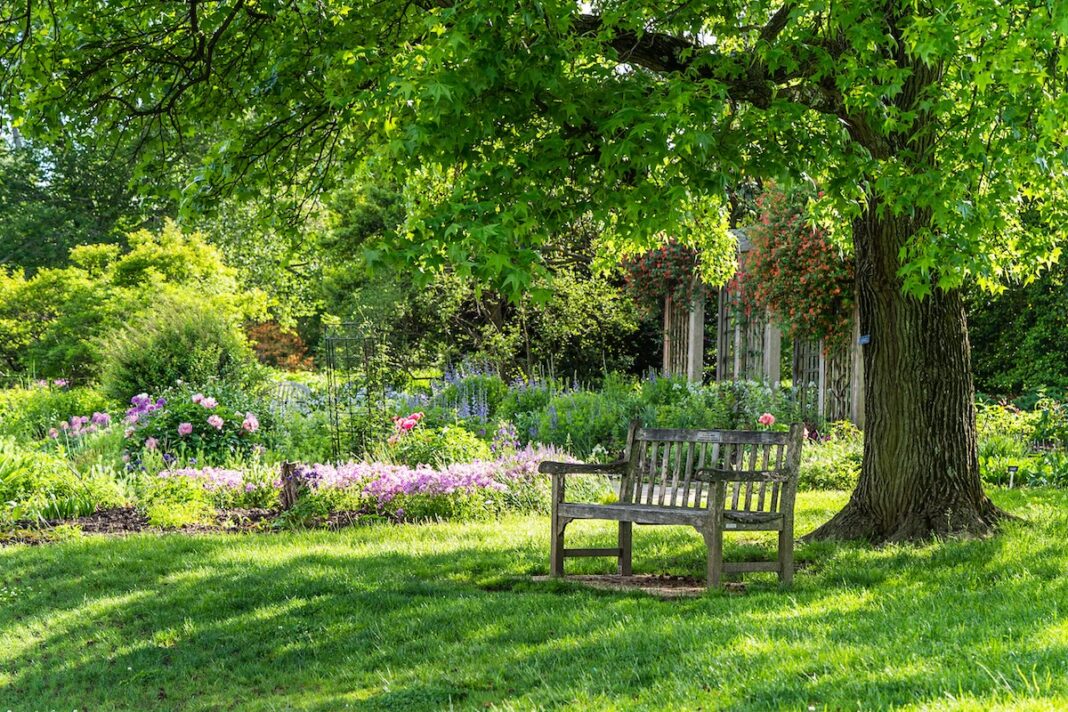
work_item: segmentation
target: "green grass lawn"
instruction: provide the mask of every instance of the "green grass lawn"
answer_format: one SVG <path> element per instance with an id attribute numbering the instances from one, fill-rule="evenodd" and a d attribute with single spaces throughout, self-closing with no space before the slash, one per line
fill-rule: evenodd
<path id="1" fill-rule="evenodd" d="M 548 517 L 515 518 L 489 523 L 358 527 L 344 531 L 260 535 L 89 537 L 41 547 L 0 549 L 0 710 L 202 710 L 532 708 L 872 709 L 898 705 L 919 709 L 1068 709 L 1068 492 L 995 492 L 998 503 L 1027 518 L 990 541 L 949 541 L 919 547 L 801 546 L 797 555 L 804 568 L 791 591 L 780 591 L 772 575 L 751 575 L 747 593 L 665 601 L 640 593 L 595 592 L 572 584 L 531 582 L 530 575 L 547 572 Z M 693 530 L 638 527 L 635 534 L 635 571 L 703 575 L 704 547 Z M 807 532 L 844 502 L 845 495 L 809 493 L 800 496 L 798 530 Z M 570 541 L 608 541 L 611 524 L 578 523 L 569 528 Z M 572 572 L 611 572 L 611 559 L 569 560 Z M 727 558 L 742 556 L 750 544 L 732 537 Z"/>

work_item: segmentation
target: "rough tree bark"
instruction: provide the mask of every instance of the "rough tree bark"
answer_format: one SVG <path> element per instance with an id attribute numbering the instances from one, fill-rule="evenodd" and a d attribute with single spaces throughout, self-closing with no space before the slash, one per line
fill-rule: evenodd
<path id="1" fill-rule="evenodd" d="M 983 493 L 978 468 L 974 397 L 965 313 L 960 292 L 937 290 L 922 300 L 903 293 L 899 274 L 899 251 L 924 218 L 880 214 L 878 201 L 870 200 L 868 210 L 853 225 L 861 333 L 871 339 L 863 348 L 866 392 L 864 457 L 859 483 L 846 507 L 828 522 L 807 536 L 814 539 L 866 539 L 878 542 L 912 540 L 944 535 L 982 536 L 991 533 L 1002 514 Z"/>

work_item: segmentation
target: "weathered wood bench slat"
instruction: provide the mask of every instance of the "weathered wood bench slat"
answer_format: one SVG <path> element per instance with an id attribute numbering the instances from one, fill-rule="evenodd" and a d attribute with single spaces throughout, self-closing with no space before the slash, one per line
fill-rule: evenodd
<path id="1" fill-rule="evenodd" d="M 793 425 L 788 433 L 756 431 L 679 430 L 641 428 L 632 423 L 623 460 L 603 466 L 543 462 L 538 470 L 552 475 L 551 574 L 562 575 L 564 558 L 575 556 L 618 556 L 620 573 L 631 573 L 632 524 L 669 524 L 694 526 L 702 535 L 708 547 L 708 586 L 719 586 L 722 574 L 775 570 L 783 583 L 791 582 L 793 570 L 793 509 L 803 430 L 800 424 Z M 723 563 L 722 542 L 724 531 L 778 531 L 778 561 Z M 566 475 L 583 472 L 621 474 L 618 502 L 610 504 L 566 502 Z M 617 548 L 564 548 L 564 534 L 567 524 L 576 519 L 617 520 L 619 531 Z"/>
<path id="2" fill-rule="evenodd" d="M 639 428 L 636 434 L 636 439 L 652 441 L 671 442 L 742 443 L 768 443 L 773 444 L 781 442 L 781 437 L 784 433 L 777 431 L 739 431 L 717 430 L 684 430 Z"/>

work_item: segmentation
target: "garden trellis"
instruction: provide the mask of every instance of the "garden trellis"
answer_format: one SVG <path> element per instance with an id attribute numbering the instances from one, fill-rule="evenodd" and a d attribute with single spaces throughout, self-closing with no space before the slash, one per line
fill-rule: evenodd
<path id="1" fill-rule="evenodd" d="M 790 345 L 790 376 L 803 412 L 818 420 L 848 420 L 862 427 L 864 415 L 863 361 L 860 347 L 859 319 L 854 317 L 853 333 L 846 346 L 830 348 L 824 340 L 795 338 Z M 744 309 L 738 294 L 722 286 L 718 296 L 716 381 L 756 380 L 779 386 L 782 380 L 783 334 L 766 310 Z M 739 264 L 753 246 L 743 230 L 732 230 L 738 242 Z"/>
<path id="2" fill-rule="evenodd" d="M 335 458 L 342 459 L 344 455 L 365 450 L 388 424 L 383 425 L 383 415 L 386 411 L 386 392 L 391 374 L 397 372 L 393 366 L 388 341 L 370 323 L 345 322 L 327 334 L 324 342 L 327 366 L 328 400 Z"/>

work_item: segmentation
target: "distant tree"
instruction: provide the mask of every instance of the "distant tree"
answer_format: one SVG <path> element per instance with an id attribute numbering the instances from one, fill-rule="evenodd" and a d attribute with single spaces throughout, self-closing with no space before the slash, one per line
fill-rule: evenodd
<path id="1" fill-rule="evenodd" d="M 0 265 L 25 268 L 34 271 L 43 267 L 64 266 L 71 248 L 84 244 L 120 243 L 126 233 L 147 226 L 158 226 L 165 215 L 174 213 L 173 202 L 143 195 L 130 185 L 132 155 L 128 152 L 116 155 L 91 145 L 70 142 L 65 146 L 40 147 L 20 139 L 16 141 L 0 141 Z"/>

